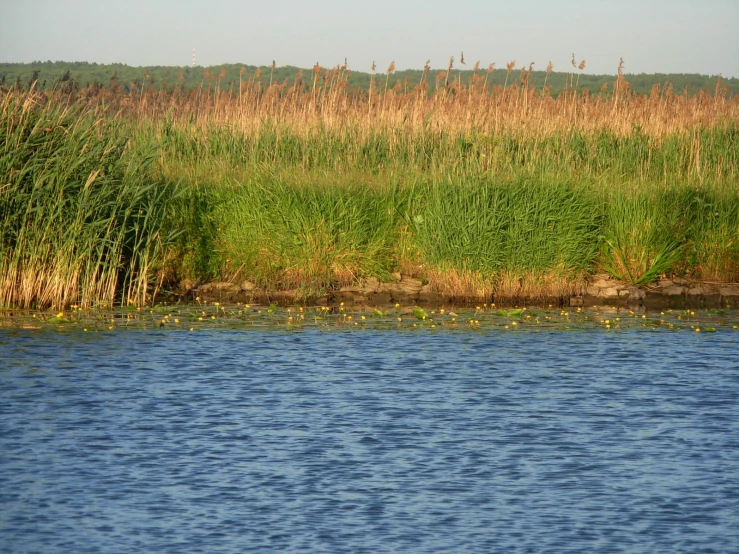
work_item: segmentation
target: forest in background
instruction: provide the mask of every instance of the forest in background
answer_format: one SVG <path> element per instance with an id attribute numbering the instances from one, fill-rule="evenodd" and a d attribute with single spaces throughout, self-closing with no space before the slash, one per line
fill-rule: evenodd
<path id="1" fill-rule="evenodd" d="M 238 88 L 239 81 L 253 79 L 261 81 L 264 85 L 296 82 L 296 77 L 309 83 L 320 68 L 322 72 L 333 67 L 317 64 L 312 68 L 300 68 L 292 66 L 227 64 L 206 67 L 164 66 L 135 67 L 123 64 L 102 64 L 83 62 L 38 62 L 26 63 L 0 63 L 0 86 L 26 87 L 35 80 L 39 89 L 48 88 L 62 80 L 76 82 L 81 88 L 98 84 L 107 86 L 112 79 L 126 89 L 132 87 L 172 88 L 180 86 L 188 91 L 202 86 L 224 90 Z M 346 69 L 348 87 L 368 89 L 372 78 L 386 80 L 387 87 L 407 90 L 414 87 L 424 78 L 430 91 L 445 81 L 458 80 L 467 84 L 474 75 L 485 75 L 490 86 L 512 84 L 520 79 L 519 75 L 526 72 L 530 85 L 539 88 L 550 86 L 550 94 L 555 95 L 574 86 L 591 94 L 611 91 L 617 72 L 615 65 L 613 75 L 592 75 L 578 68 L 583 63 L 575 61 L 572 67 L 561 71 L 541 69 L 529 64 L 520 65 L 510 62 L 503 67 L 479 66 L 476 71 L 473 63 L 462 65 L 456 60 L 448 69 L 432 69 L 427 65 L 425 69 L 396 71 L 378 67 L 375 73 Z M 662 88 L 670 86 L 675 94 L 694 93 L 702 90 L 713 93 L 716 89 L 718 76 L 691 74 L 632 74 L 624 73 L 633 93 L 646 94 L 657 84 Z M 739 94 L 739 78 L 722 78 L 721 85 L 728 95 Z"/>

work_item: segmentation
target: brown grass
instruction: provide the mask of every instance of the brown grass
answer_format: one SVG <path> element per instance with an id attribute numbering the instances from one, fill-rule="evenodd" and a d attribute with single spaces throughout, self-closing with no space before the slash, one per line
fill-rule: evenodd
<path id="1" fill-rule="evenodd" d="M 163 117 L 167 112 L 177 121 L 230 126 L 248 133 L 263 128 L 265 121 L 288 123 L 292 132 L 308 134 L 317 128 L 335 130 L 350 126 L 364 135 L 390 128 L 416 133 L 421 131 L 494 134 L 515 132 L 525 136 L 547 136 L 561 131 L 606 132 L 627 135 L 636 127 L 652 137 L 661 137 L 676 131 L 683 132 L 739 118 L 739 96 L 728 97 L 719 78 L 714 95 L 701 91 L 691 95 L 674 93 L 671 87 L 655 86 L 650 94 L 634 94 L 623 72 L 623 59 L 613 84 L 597 95 L 577 90 L 577 81 L 556 97 L 551 97 L 547 83 L 539 90 L 528 80 L 534 65 L 522 69 L 519 79 L 510 79 L 516 61 L 506 63 L 506 79 L 503 86 L 491 86 L 488 79 L 493 63 L 484 76 L 475 70 L 467 83 L 450 77 L 455 61 L 451 57 L 447 70 L 436 75 L 436 89 L 429 90 L 426 78 L 430 70 L 428 62 L 424 68 L 424 78 L 413 84 L 389 86 L 389 77 L 395 70 L 394 61 L 387 69 L 385 82 L 379 90 L 373 74 L 369 90 L 351 88 L 348 83 L 349 72 L 345 65 L 328 69 L 316 64 L 308 81 L 300 72 L 293 82 L 272 83 L 271 71 L 268 83 L 263 83 L 259 70 L 245 82 L 239 75 L 238 85 L 222 92 L 217 85 L 223 74 L 215 75 L 206 69 L 202 86 L 189 92 L 181 87 L 155 88 L 150 84 L 131 88 L 127 94 L 120 85 L 63 91 L 67 98 L 99 104 L 103 99 L 112 110 L 120 110 L 146 119 Z M 578 64 L 572 56 L 573 72 L 585 69 L 585 60 Z M 547 78 L 553 67 L 550 61 L 546 69 Z"/>

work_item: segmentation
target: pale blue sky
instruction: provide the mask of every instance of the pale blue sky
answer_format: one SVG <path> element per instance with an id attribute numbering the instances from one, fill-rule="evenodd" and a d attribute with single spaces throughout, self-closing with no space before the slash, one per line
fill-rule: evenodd
<path id="1" fill-rule="evenodd" d="M 558 70 L 569 70 L 571 55 L 587 61 L 586 73 L 615 73 L 620 57 L 624 57 L 626 73 L 698 73 L 739 77 L 739 0 L 561 0 L 557 1 L 497 0 L 385 0 L 363 1 L 315 0 L 304 2 L 289 0 L 120 0 L 0 0 L 0 62 L 27 62 L 35 60 L 88 61 L 102 63 L 118 62 L 134 65 L 189 65 L 195 47 L 199 66 L 229 63 L 292 65 L 310 68 L 315 62 L 331 67 L 348 58 L 350 69 L 368 71 L 374 59 L 381 72 L 394 60 L 398 69 L 421 68 L 429 57 L 433 68 L 445 68 L 451 55 L 457 60 L 463 50 L 468 67 L 479 59 L 483 67 L 494 61 L 500 67 L 514 59 L 519 67 L 536 61 L 535 69 L 544 69 L 550 59 Z"/>

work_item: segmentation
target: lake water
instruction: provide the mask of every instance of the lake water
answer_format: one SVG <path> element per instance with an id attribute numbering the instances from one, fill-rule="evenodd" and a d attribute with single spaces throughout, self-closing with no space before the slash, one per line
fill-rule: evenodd
<path id="1" fill-rule="evenodd" d="M 739 333 L 721 329 L 711 334 L 648 328 L 617 331 L 548 329 L 515 332 L 336 328 L 254 328 L 181 330 L 153 329 L 89 333 L 43 329 L 0 329 L 0 551 L 5 552 L 426 552 L 739 552 Z"/>

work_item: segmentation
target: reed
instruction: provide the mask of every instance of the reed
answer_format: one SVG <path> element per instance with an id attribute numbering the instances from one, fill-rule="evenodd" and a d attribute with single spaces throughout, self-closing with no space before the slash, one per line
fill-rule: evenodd
<path id="1" fill-rule="evenodd" d="M 403 203 L 396 189 L 388 186 L 375 190 L 351 181 L 340 183 L 330 180 L 296 183 L 257 173 L 246 180 L 212 185 L 212 194 L 221 199 L 213 213 L 220 231 L 213 247 L 222 261 L 221 274 L 236 282 L 246 278 L 267 289 L 299 289 L 305 296 L 325 292 L 330 288 L 343 286 L 371 276 L 387 280 L 394 265 L 393 249 L 397 241 L 397 219 L 402 211 Z"/>
<path id="2" fill-rule="evenodd" d="M 379 86 L 373 80 L 368 91 L 349 88 L 346 64 L 328 70 L 317 63 L 307 81 L 277 82 L 262 83 L 259 73 L 222 88 L 225 73 L 206 73 L 198 91 L 149 85 L 80 88 L 64 83 L 52 91 L 0 91 L 0 216 L 0 304 L 24 306 L 144 302 L 162 286 L 184 278 L 250 280 L 267 289 L 296 288 L 308 295 L 370 277 L 386 279 L 397 270 L 422 277 L 445 294 L 483 296 L 492 294 L 556 296 L 575 292 L 589 272 L 606 270 L 637 285 L 670 273 L 726 282 L 739 279 L 739 148 L 739 98 L 727 97 L 719 82 L 713 94 L 676 95 L 666 86 L 646 95 L 632 94 L 621 68 L 611 90 L 599 95 L 579 91 L 574 64 L 570 90 L 555 97 L 531 83 L 532 65 L 500 86 L 492 84 L 476 64 L 469 82 L 451 78 L 453 59 L 433 90 L 428 86 L 429 62 L 419 84 L 391 84 L 392 63 Z M 516 64 L 507 64 L 508 78 Z"/>
<path id="3" fill-rule="evenodd" d="M 23 95 L 5 95 L 0 101 L 0 173 L 3 177 L 0 193 L 0 305 L 26 307 L 112 305 L 116 298 L 123 303 L 143 303 L 161 284 L 164 257 L 172 232 L 166 229 L 170 199 L 176 196 L 176 186 L 151 179 L 150 167 L 159 154 L 152 143 L 135 139 L 123 120 L 105 117 L 94 109 L 60 104 L 38 104 L 35 94 Z"/>
<path id="4" fill-rule="evenodd" d="M 563 286 L 559 288 L 546 287 L 546 295 L 561 296 L 590 271 L 596 258 L 601 215 L 598 206 L 582 188 L 565 183 L 527 179 L 521 179 L 511 182 L 488 180 L 459 183 L 436 183 L 416 191 L 410 214 L 421 259 L 435 267 L 455 270 L 454 281 L 458 274 L 477 275 L 479 282 L 488 284 L 495 292 L 517 296 L 530 296 L 529 286 L 539 281 L 559 281 Z M 449 295 L 460 295 L 454 284 L 445 280 L 443 271 L 437 271 L 435 281 L 439 290 Z"/>

